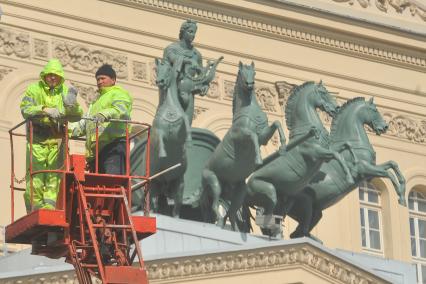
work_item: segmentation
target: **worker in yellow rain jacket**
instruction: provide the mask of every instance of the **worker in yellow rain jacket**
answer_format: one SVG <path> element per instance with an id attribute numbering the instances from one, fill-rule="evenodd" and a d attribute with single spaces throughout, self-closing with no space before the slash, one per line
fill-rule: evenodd
<path id="1" fill-rule="evenodd" d="M 40 80 L 36 83 L 29 85 L 20 104 L 21 113 L 25 119 L 30 119 L 33 123 L 32 166 L 32 171 L 49 170 L 61 169 L 63 162 L 62 139 L 64 135 L 64 129 L 63 124 L 65 120 L 74 121 L 81 119 L 82 114 L 82 110 L 77 101 L 77 93 L 76 89 L 72 87 L 69 88 L 63 84 L 65 79 L 63 68 L 59 60 L 55 59 L 51 59 L 46 65 L 40 75 Z M 24 196 L 27 212 L 40 208 L 53 209 L 56 207 L 56 201 L 59 189 L 60 179 L 60 175 L 56 173 L 44 173 L 34 174 L 32 179 L 33 199 L 31 203 L 31 179 L 29 174 L 30 158 L 30 147 L 29 134 L 27 131 L 27 153 L 26 158 L 27 162 L 26 189 Z"/>
<path id="2" fill-rule="evenodd" d="M 86 135 L 86 158 L 90 169 L 93 173 L 95 169 L 96 133 L 96 123 L 98 123 L 99 143 L 99 153 L 98 157 L 99 173 L 116 174 L 120 175 L 125 173 L 126 141 L 125 143 L 126 131 L 126 123 L 107 121 L 113 119 L 130 120 L 133 100 L 129 93 L 124 89 L 116 84 L 116 73 L 110 64 L 103 64 L 97 71 L 95 75 L 99 94 L 95 101 L 90 105 L 86 117 L 90 119 L 83 119 L 78 123 L 72 124 L 70 129 L 73 137 L 78 137 Z"/>

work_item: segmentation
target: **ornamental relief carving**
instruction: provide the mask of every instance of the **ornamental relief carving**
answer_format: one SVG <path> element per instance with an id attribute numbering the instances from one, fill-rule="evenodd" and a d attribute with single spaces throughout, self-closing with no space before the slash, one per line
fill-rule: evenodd
<path id="1" fill-rule="evenodd" d="M 83 45 L 70 42 L 60 41 L 53 41 L 53 56 L 61 60 L 63 66 L 69 66 L 76 70 L 87 72 L 95 73 L 98 67 L 104 64 L 111 64 L 114 68 L 117 74 L 117 77 L 121 79 L 127 79 L 128 75 L 127 64 L 127 56 L 104 50 L 94 49 Z"/>
<path id="2" fill-rule="evenodd" d="M 33 49 L 34 57 L 37 57 L 43 59 L 47 59 L 48 57 L 49 52 L 48 41 L 43 40 L 39 39 L 34 39 L 33 44 Z"/>
<path id="3" fill-rule="evenodd" d="M 207 111 L 208 109 L 208 108 L 197 106 L 194 107 L 193 121 L 195 121 L 199 116 L 201 114 Z"/>
<path id="4" fill-rule="evenodd" d="M 13 69 L 9 67 L 4 66 L 0 66 L 0 81 L 8 74 L 13 71 Z"/>
<path id="5" fill-rule="evenodd" d="M 26 58 L 30 57 L 30 51 L 29 34 L 27 33 L 18 32 L 3 28 L 0 28 L 0 54 L 4 54 L 8 56 L 14 55 L 20 58 Z"/>
<path id="6" fill-rule="evenodd" d="M 375 7 L 379 10 L 386 13 L 388 12 L 391 6 L 397 13 L 403 13 L 408 8 L 412 16 L 418 16 L 424 21 L 426 21 L 426 9 L 420 6 L 413 1 L 409 0 L 374 0 Z M 361 7 L 366 8 L 373 5 L 370 4 L 370 0 L 357 0 Z M 338 3 L 346 2 L 353 6 L 355 0 L 332 0 L 335 2 L 340 2 Z"/>
<path id="7" fill-rule="evenodd" d="M 189 4 L 176 4 L 171 1 L 161 0 L 152 0 L 148 1 L 144 0 L 114 0 L 121 4 L 125 2 L 131 3 L 132 6 L 140 6 L 142 10 L 144 5 L 154 9 L 172 11 L 181 15 L 192 18 L 196 17 L 210 21 L 214 21 L 226 26 L 235 26 L 239 28 L 248 29 L 256 33 L 263 33 L 271 34 L 277 38 L 289 38 L 296 41 L 309 43 L 309 45 L 317 45 L 328 48 L 336 49 L 350 53 L 354 53 L 365 56 L 374 57 L 381 61 L 384 60 L 397 65 L 406 64 L 424 71 L 424 67 L 426 67 L 426 58 L 423 56 L 420 57 L 415 54 L 402 53 L 397 50 L 393 50 L 385 46 L 379 47 L 366 44 L 355 40 L 349 41 L 345 39 L 307 32 L 301 28 L 291 28 L 285 25 L 277 25 L 266 20 L 237 16 L 225 10 L 215 10 L 212 8 L 208 10 L 196 2 Z M 419 15 L 425 20 L 425 10 L 412 2 L 411 1 L 412 13 Z M 364 6 L 372 0 L 356 0 Z M 336 2 L 348 2 L 353 3 L 355 0 L 332 0 Z M 390 2 L 397 3 L 396 0 L 373 0 L 380 2 Z M 402 3 L 399 7 L 405 7 Z"/>
<path id="8" fill-rule="evenodd" d="M 208 94 L 207 92 L 207 97 L 214 99 L 219 99 L 220 97 L 219 80 L 220 80 L 218 76 L 216 75 L 214 79 L 210 82 L 209 87 Z"/>
<path id="9" fill-rule="evenodd" d="M 276 100 L 277 94 L 276 96 L 275 90 L 267 86 L 257 86 L 259 87 L 255 87 L 255 91 L 257 98 L 258 101 L 261 107 L 264 111 L 271 112 L 277 112 L 276 104 Z"/>
<path id="10" fill-rule="evenodd" d="M 232 254 L 193 257 L 193 259 L 186 259 L 170 261 L 154 261 L 147 263 L 149 277 L 151 281 L 173 279 L 187 279 L 199 277 L 204 277 L 208 274 L 218 274 L 238 272 L 246 272 L 250 270 L 254 270 L 258 271 L 271 269 L 275 270 L 280 267 L 299 265 L 305 265 L 318 272 L 329 277 L 344 283 L 361 283 L 365 284 L 380 283 L 387 283 L 377 278 L 368 276 L 361 270 L 332 259 L 321 252 L 307 247 L 301 247 L 297 248 L 286 248 L 280 249 L 268 248 L 267 251 L 259 251 L 255 252 L 251 251 Z"/>
<path id="11" fill-rule="evenodd" d="M 148 79 L 148 75 L 147 64 L 144 62 L 133 61 L 133 79 L 139 81 L 147 81 Z"/>
<path id="12" fill-rule="evenodd" d="M 400 138 L 407 139 L 411 142 L 418 143 L 426 143 L 426 120 L 418 120 L 401 115 L 387 112 L 383 114 L 384 119 L 388 122 L 389 128 L 386 134 Z"/>
<path id="13" fill-rule="evenodd" d="M 88 85 L 83 84 L 72 81 L 69 82 L 78 90 L 78 96 L 82 98 L 84 101 L 87 108 L 92 102 L 94 102 L 99 93 L 96 86 Z"/>

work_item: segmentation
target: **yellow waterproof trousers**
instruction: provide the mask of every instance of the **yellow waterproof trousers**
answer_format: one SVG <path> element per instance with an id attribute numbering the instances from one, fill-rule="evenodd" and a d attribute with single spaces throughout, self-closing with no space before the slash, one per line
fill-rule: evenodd
<path id="1" fill-rule="evenodd" d="M 24 197 L 27 213 L 41 208 L 48 209 L 55 209 L 61 178 L 61 174 L 55 173 L 41 173 L 33 175 L 32 180 L 33 198 L 31 203 L 31 180 L 29 171 L 30 165 L 30 146 L 27 142 L 26 161 L 27 166 L 26 183 L 26 190 Z M 32 147 L 32 172 L 43 170 L 55 170 L 62 169 L 63 165 L 63 152 L 60 148 L 60 142 L 56 143 L 46 144 L 40 144 L 34 143 Z"/>

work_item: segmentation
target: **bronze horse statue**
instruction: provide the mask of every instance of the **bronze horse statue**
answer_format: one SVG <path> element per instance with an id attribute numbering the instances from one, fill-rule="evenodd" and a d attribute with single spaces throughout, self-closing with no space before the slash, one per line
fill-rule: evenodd
<path id="1" fill-rule="evenodd" d="M 212 214 L 211 216 L 207 214 L 205 220 L 211 222 L 218 221 L 218 225 L 224 227 L 226 217 L 218 220 L 219 215 L 219 202 L 221 198 L 229 201 L 230 205 L 228 215 L 233 229 L 236 230 L 236 213 L 239 209 L 245 196 L 246 188 L 245 180 L 262 161 L 259 145 L 266 145 L 277 129 L 280 137 L 281 145 L 285 147 L 285 137 L 280 121 L 275 121 L 268 127 L 268 119 L 257 101 L 254 88 L 255 82 L 255 67 L 253 62 L 249 65 L 243 65 L 240 61 L 239 68 L 233 95 L 233 120 L 232 125 L 207 162 L 202 174 L 202 200 L 203 212 Z M 209 207 L 211 200 L 211 207 Z"/>
<path id="2" fill-rule="evenodd" d="M 376 177 L 386 177 L 390 179 L 399 197 L 399 203 L 405 206 L 405 180 L 399 169 L 398 165 L 392 160 L 376 166 L 376 156 L 363 125 L 368 125 L 378 136 L 386 131 L 388 126 L 377 109 L 372 99 L 368 101 L 360 97 L 347 101 L 341 108 L 332 122 L 330 137 L 330 149 L 339 149 L 344 143 L 349 143 L 352 151 L 343 151 L 342 155 L 346 162 L 352 165 L 351 169 L 355 182 L 348 182 L 345 178 L 345 172 L 337 161 L 331 160 L 323 164 L 319 171 L 307 186 L 300 193 L 295 196 L 295 202 L 287 214 L 299 223 L 295 231 L 291 234 L 291 238 L 307 236 L 311 237 L 310 232 L 321 219 L 323 210 L 335 204 L 358 186 L 360 182 Z M 395 176 L 387 170 L 393 169 Z"/>
<path id="3" fill-rule="evenodd" d="M 277 212 L 276 208 L 289 208 L 294 196 L 303 189 L 318 170 L 324 161 L 334 159 L 343 167 L 347 182 L 353 182 L 349 169 L 338 151 L 329 149 L 329 133 L 324 127 L 316 110 L 318 108 L 332 116 L 336 114 L 338 107 L 336 101 L 329 93 L 322 83 L 306 82 L 301 85 L 293 88 L 286 105 L 285 111 L 287 126 L 289 130 L 289 144 L 295 145 L 279 155 L 255 171 L 248 180 L 248 199 L 256 200 L 254 205 L 263 207 L 265 216 L 273 214 L 286 215 L 285 211 Z M 296 145 L 292 142 L 306 135 L 314 128 L 317 132 L 315 136 L 311 136 Z M 348 147 L 344 144 L 343 148 Z"/>
<path id="4" fill-rule="evenodd" d="M 191 141 L 191 135 L 190 124 L 186 115 L 178 99 L 178 86 L 177 79 L 181 70 L 177 70 L 176 67 L 172 67 L 166 62 L 155 59 L 157 76 L 156 83 L 159 87 L 160 101 L 152 125 L 150 153 L 151 153 L 150 168 L 151 175 L 155 174 L 179 163 L 181 163 L 180 167 L 164 174 L 152 181 L 150 191 L 153 201 L 152 205 L 154 212 L 179 217 L 180 210 L 182 203 L 184 184 L 184 174 L 186 169 L 187 159 L 184 144 Z M 167 199 L 173 199 L 174 203 L 172 211 L 170 213 Z"/>

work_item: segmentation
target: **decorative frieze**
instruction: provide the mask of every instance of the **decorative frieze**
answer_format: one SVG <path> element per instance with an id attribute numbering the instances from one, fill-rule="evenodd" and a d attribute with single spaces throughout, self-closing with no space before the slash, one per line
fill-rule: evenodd
<path id="1" fill-rule="evenodd" d="M 208 108 L 197 106 L 194 107 L 193 121 L 195 121 L 198 117 L 201 114 L 207 111 L 208 109 Z"/>
<path id="2" fill-rule="evenodd" d="M 402 13 L 408 9 L 413 17 L 418 16 L 424 21 L 426 21 L 426 6 L 421 6 L 414 1 L 408 0 L 374 0 L 374 5 L 371 5 L 370 0 L 357 0 L 357 1 L 361 7 L 366 8 L 375 7 L 379 10 L 386 13 L 391 9 L 398 13 Z M 355 1 L 353 0 L 331 0 L 337 2 L 346 2 L 351 5 L 353 5 Z"/>
<path id="3" fill-rule="evenodd" d="M 373 276 L 357 268 L 345 263 L 320 251 L 309 246 L 291 247 L 283 247 L 278 248 L 274 247 L 265 248 L 258 250 L 241 251 L 237 253 L 226 253 L 198 256 L 190 258 L 179 258 L 171 260 L 159 261 L 153 261 L 148 264 L 148 271 L 150 282 L 185 279 L 189 282 L 193 278 L 218 275 L 249 272 L 250 271 L 264 271 L 282 269 L 299 265 L 305 266 L 326 277 L 336 280 L 340 283 L 358 283 L 362 284 L 383 283 L 389 283 L 381 279 Z"/>
<path id="4" fill-rule="evenodd" d="M 258 101 L 261 107 L 264 111 L 271 112 L 277 112 L 276 103 L 276 94 L 274 90 L 267 86 L 259 86 L 261 87 L 256 87 L 255 91 L 257 98 Z"/>
<path id="5" fill-rule="evenodd" d="M 49 48 L 48 41 L 43 40 L 39 39 L 34 39 L 33 42 L 33 49 L 34 57 L 40 58 L 43 59 L 47 59 L 49 54 Z"/>
<path id="6" fill-rule="evenodd" d="M 127 79 L 128 75 L 127 60 L 127 56 L 106 50 L 97 49 L 84 45 L 72 42 L 68 42 L 57 40 L 53 42 L 53 57 L 59 58 L 65 67 L 67 66 L 79 71 L 95 73 L 97 68 L 103 64 L 111 64 L 116 72 L 119 79 Z"/>
<path id="7" fill-rule="evenodd" d="M 219 99 L 220 97 L 219 81 L 219 77 L 218 76 L 214 76 L 216 77 L 210 82 L 209 86 L 209 90 L 207 94 L 207 97 L 214 99 Z"/>
<path id="8" fill-rule="evenodd" d="M 1 27 L 0 28 L 0 53 L 9 56 L 14 55 L 20 58 L 30 58 L 30 47 L 29 38 L 30 38 L 28 33 L 19 32 Z"/>
<path id="9" fill-rule="evenodd" d="M 3 80 L 4 77 L 8 74 L 13 71 L 13 69 L 9 67 L 4 66 L 0 66 L 0 81 Z"/>
<path id="10" fill-rule="evenodd" d="M 133 61 L 133 79 L 137 81 L 148 81 L 148 76 L 147 63 L 143 62 L 135 61 Z"/>
<path id="11" fill-rule="evenodd" d="M 72 81 L 71 80 L 71 84 L 78 90 L 78 96 L 82 98 L 84 101 L 87 107 L 93 102 L 94 102 L 99 93 L 96 87 L 97 86 L 87 85 L 83 84 Z"/>
<path id="12" fill-rule="evenodd" d="M 294 41 L 303 42 L 309 45 L 325 47 L 331 49 L 336 49 L 342 52 L 373 58 L 395 64 L 406 64 L 422 70 L 426 67 L 426 57 L 415 54 L 402 53 L 401 51 L 387 46 L 378 46 L 377 43 L 371 44 L 356 40 L 355 37 L 351 40 L 347 38 L 343 39 L 336 36 L 315 33 L 299 28 L 285 24 L 277 26 L 276 22 L 270 22 L 266 19 L 260 19 L 256 16 L 251 17 L 218 8 L 211 8 L 207 9 L 196 1 L 183 4 L 164 0 L 104 0 L 110 2 L 126 3 L 141 9 L 147 8 L 177 13 L 185 17 L 194 17 L 223 25 L 232 26 L 241 29 L 246 29 L 254 33 L 267 34 L 276 38 L 290 39 Z M 420 6 L 416 6 L 415 13 L 425 15 Z M 355 0 L 334 0 L 332 1 L 349 2 Z M 399 2 L 407 0 L 393 0 L 392 2 Z M 368 2 L 371 0 L 359 0 L 358 1 Z M 392 0 L 375 0 L 380 2 Z"/>
<path id="13" fill-rule="evenodd" d="M 283 107 L 287 101 L 287 100 L 290 95 L 291 90 L 298 85 L 283 81 L 278 81 L 274 83 L 278 94 L 278 101 L 280 106 Z"/>
<path id="14" fill-rule="evenodd" d="M 225 80 L 224 83 L 224 99 L 228 100 L 232 100 L 233 99 L 233 95 L 235 86 L 235 83 L 232 81 Z"/>
<path id="15" fill-rule="evenodd" d="M 404 115 L 396 114 L 388 112 L 384 112 L 383 116 L 388 123 L 389 124 L 389 128 L 386 134 L 389 135 L 404 139 L 407 139 L 412 142 L 417 143 L 426 143 L 426 120 L 422 119 L 415 119 Z"/>

